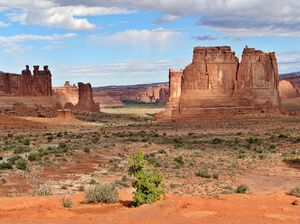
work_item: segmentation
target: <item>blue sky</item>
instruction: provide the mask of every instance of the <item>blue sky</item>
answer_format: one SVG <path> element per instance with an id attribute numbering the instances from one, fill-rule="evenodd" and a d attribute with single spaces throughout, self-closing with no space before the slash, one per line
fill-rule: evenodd
<path id="1" fill-rule="evenodd" d="M 60 86 L 67 80 L 76 83 L 80 81 L 91 82 L 93 86 L 118 85 L 168 81 L 168 67 L 179 69 L 191 62 L 193 46 L 211 46 L 230 45 L 239 58 L 245 45 L 266 51 L 276 51 L 278 59 L 280 73 L 300 71 L 300 0 L 294 0 L 194 0 L 87 0 L 0 0 L 0 70 L 18 73 L 28 64 L 49 65 L 53 75 L 53 86 Z"/>

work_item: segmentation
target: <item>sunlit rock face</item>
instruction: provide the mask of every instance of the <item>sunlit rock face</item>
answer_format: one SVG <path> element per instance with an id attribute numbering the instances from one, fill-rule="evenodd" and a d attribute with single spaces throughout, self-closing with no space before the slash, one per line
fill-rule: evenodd
<path id="1" fill-rule="evenodd" d="M 242 106 L 245 104 L 257 107 L 258 108 L 269 107 L 273 108 L 280 107 L 280 101 L 278 88 L 279 84 L 278 66 L 276 58 L 275 53 L 265 53 L 259 50 L 255 50 L 254 48 L 245 48 L 242 56 L 242 60 L 239 66 L 237 77 L 237 84 L 235 92 L 235 96 L 240 97 Z"/>
<path id="2" fill-rule="evenodd" d="M 169 77 L 170 93 L 166 111 L 157 115 L 158 120 L 167 118 L 172 119 L 188 117 L 196 117 L 209 114 L 230 113 L 237 113 L 243 111 L 278 111 L 280 108 L 280 101 L 278 89 L 278 68 L 275 53 L 265 53 L 261 51 L 246 47 L 243 52 L 241 64 L 229 46 L 219 46 L 217 47 L 194 47 L 193 60 L 183 71 L 177 72 L 171 69 Z"/>
<path id="3" fill-rule="evenodd" d="M 293 85 L 290 81 L 285 80 L 281 80 L 279 83 L 279 93 L 281 98 L 291 98 L 300 97 L 300 92 L 298 88 Z"/>
<path id="4" fill-rule="evenodd" d="M 57 98 L 63 108 L 68 102 L 74 105 L 76 105 L 78 102 L 79 98 L 78 89 L 76 85 L 71 85 L 69 81 L 66 81 L 63 87 L 59 87 L 53 88 L 53 92 L 55 97 Z"/>

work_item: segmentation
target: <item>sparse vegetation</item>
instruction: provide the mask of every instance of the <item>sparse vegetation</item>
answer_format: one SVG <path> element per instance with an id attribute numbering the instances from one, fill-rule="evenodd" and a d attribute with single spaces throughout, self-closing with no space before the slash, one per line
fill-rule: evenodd
<path id="1" fill-rule="evenodd" d="M 119 196 L 117 190 L 115 186 L 111 184 L 98 184 L 93 187 L 91 187 L 85 191 L 85 199 L 86 203 L 114 203 L 118 202 L 119 198 Z"/>
<path id="2" fill-rule="evenodd" d="M 291 189 L 289 193 L 289 195 L 296 196 L 296 197 L 300 197 L 300 187 L 296 187 L 292 189 Z"/>
<path id="3" fill-rule="evenodd" d="M 62 199 L 62 204 L 64 208 L 72 208 L 74 204 L 71 198 L 67 197 L 68 198 L 65 197 L 63 198 Z"/>

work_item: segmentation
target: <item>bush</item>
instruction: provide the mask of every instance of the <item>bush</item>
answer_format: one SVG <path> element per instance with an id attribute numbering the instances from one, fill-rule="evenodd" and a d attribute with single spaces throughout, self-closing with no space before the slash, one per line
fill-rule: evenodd
<path id="1" fill-rule="evenodd" d="M 65 198 L 65 196 L 62 200 L 62 203 L 63 207 L 68 208 L 72 208 L 73 206 L 73 202 L 71 198 Z"/>
<path id="2" fill-rule="evenodd" d="M 12 168 L 12 163 L 6 162 L 2 162 L 4 163 L 0 163 L 0 170 L 7 169 L 12 169 L 13 167 Z"/>
<path id="3" fill-rule="evenodd" d="M 34 195 L 41 196 L 47 196 L 51 195 L 51 186 L 50 182 L 46 182 L 46 183 L 39 185 L 34 191 Z"/>
<path id="4" fill-rule="evenodd" d="M 144 204 L 149 204 L 159 200 L 164 191 L 163 190 L 163 178 L 161 174 L 151 166 L 147 162 L 144 157 L 144 154 L 141 152 L 136 154 L 129 158 L 129 171 L 128 169 L 129 174 L 133 176 L 135 180 L 132 186 L 136 188 L 136 190 L 134 195 L 134 199 L 132 205 L 137 206 Z"/>
<path id="5" fill-rule="evenodd" d="M 17 160 L 16 165 L 17 169 L 25 171 L 27 170 L 27 161 L 25 159 L 21 158 L 22 159 Z"/>
<path id="6" fill-rule="evenodd" d="M 296 196 L 296 197 L 300 197 L 300 187 L 298 187 L 291 189 L 291 191 L 289 193 L 289 195 Z"/>
<path id="7" fill-rule="evenodd" d="M 119 196 L 117 190 L 115 186 L 111 184 L 99 184 L 86 190 L 85 195 L 85 199 L 86 203 L 114 203 L 118 202 L 119 198 Z"/>
<path id="8" fill-rule="evenodd" d="M 31 161 L 36 161 L 41 159 L 38 153 L 34 152 L 31 152 L 28 156 L 28 160 Z"/>
<path id="9" fill-rule="evenodd" d="M 174 161 L 179 165 L 184 165 L 184 160 L 182 156 L 177 156 L 179 157 L 174 158 Z"/>
<path id="10" fill-rule="evenodd" d="M 218 144 L 223 142 L 223 140 L 222 139 L 217 137 L 218 138 L 215 138 L 212 140 L 212 144 Z"/>
<path id="11" fill-rule="evenodd" d="M 81 192 L 84 192 L 85 188 L 86 187 L 82 185 L 77 189 Z"/>
<path id="12" fill-rule="evenodd" d="M 248 192 L 249 191 L 249 187 L 247 185 L 241 184 L 243 185 L 239 185 L 236 190 L 235 192 L 239 194 L 244 194 Z"/>

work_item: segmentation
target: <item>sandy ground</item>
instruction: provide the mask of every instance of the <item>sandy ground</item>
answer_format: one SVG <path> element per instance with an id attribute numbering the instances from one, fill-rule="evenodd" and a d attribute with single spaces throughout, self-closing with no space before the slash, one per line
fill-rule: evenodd
<path id="1" fill-rule="evenodd" d="M 239 224 L 243 223 L 268 224 L 286 223 L 291 224 L 300 224 L 300 207 L 298 198 L 298 206 L 296 197 L 289 196 L 283 193 L 275 193 L 271 195 L 225 195 L 217 197 L 176 196 L 168 195 L 163 200 L 151 205 L 145 205 L 138 208 L 129 208 L 125 205 L 127 200 L 131 200 L 129 193 L 121 193 L 121 203 L 112 205 L 90 205 L 84 204 L 82 195 L 73 195 L 74 207 L 70 209 L 62 207 L 61 200 L 63 196 L 35 197 L 0 198 L 0 224 L 15 224 L 19 223 L 26 224 L 32 223 L 47 224 L 57 224 L 62 223 L 67 224 L 88 223 L 122 224 L 120 223 L 142 224 L 166 223 L 179 224 L 185 223 L 200 224 Z"/>

